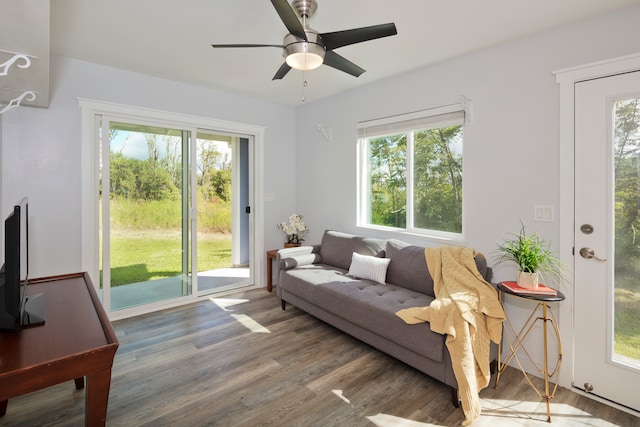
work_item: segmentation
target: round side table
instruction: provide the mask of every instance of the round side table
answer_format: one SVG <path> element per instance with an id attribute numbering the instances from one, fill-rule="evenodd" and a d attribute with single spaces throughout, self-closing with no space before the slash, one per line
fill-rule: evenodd
<path id="1" fill-rule="evenodd" d="M 547 421 L 551 422 L 550 401 L 554 396 L 558 386 L 559 375 L 562 359 L 562 350 L 560 334 L 555 317 L 549 303 L 562 301 L 566 298 L 559 290 L 549 294 L 533 293 L 521 293 L 513 290 L 501 282 L 497 286 L 501 303 L 503 303 L 504 295 L 510 295 L 537 303 L 528 319 L 517 334 L 508 318 L 506 320 L 507 325 L 514 337 L 512 341 L 507 332 L 503 337 L 508 346 L 508 350 L 501 362 L 502 342 L 498 345 L 498 367 L 496 381 L 494 388 L 498 387 L 501 374 L 511 361 L 515 360 L 527 381 L 540 397 L 546 401 Z M 538 366 L 524 346 L 524 341 L 538 321 L 543 322 L 543 347 L 544 355 L 542 369 Z M 544 392 L 534 385 L 518 357 L 519 352 L 524 353 L 544 379 Z M 550 324 L 557 340 L 558 358 L 554 368 L 550 371 L 548 356 L 548 328 Z M 555 378 L 555 384 L 550 391 L 550 379 Z"/>

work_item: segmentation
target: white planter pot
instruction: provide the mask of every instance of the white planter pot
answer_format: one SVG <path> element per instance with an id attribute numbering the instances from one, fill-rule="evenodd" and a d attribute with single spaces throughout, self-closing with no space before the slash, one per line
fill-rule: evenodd
<path id="1" fill-rule="evenodd" d="M 518 274 L 517 285 L 523 288 L 534 289 L 538 289 L 539 279 L 539 273 L 531 273 L 519 271 Z"/>

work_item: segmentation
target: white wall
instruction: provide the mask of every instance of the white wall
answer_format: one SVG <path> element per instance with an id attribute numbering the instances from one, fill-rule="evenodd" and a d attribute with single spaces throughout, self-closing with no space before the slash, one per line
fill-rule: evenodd
<path id="1" fill-rule="evenodd" d="M 298 108 L 296 112 L 297 178 L 297 212 L 305 216 L 311 229 L 309 241 L 318 241 L 326 228 L 362 233 L 367 231 L 356 227 L 356 122 L 457 103 L 460 94 L 473 100 L 474 121 L 465 127 L 464 167 L 466 243 L 488 254 L 507 233 L 519 231 L 521 219 L 530 232 L 536 231 L 547 240 L 558 242 L 558 220 L 552 223 L 533 222 L 534 204 L 554 205 L 559 216 L 559 91 L 552 72 L 559 69 L 640 51 L 640 25 L 640 6 L 616 14 L 570 26 L 460 57 Z M 327 142 L 316 128 L 319 123 L 333 128 L 333 142 Z M 428 244 L 426 240 L 415 236 L 395 235 L 400 239 Z M 498 279 L 510 278 L 498 271 Z"/>
<path id="2" fill-rule="evenodd" d="M 382 233 L 356 227 L 356 122 L 454 104 L 462 94 L 473 101 L 473 122 L 465 127 L 464 158 L 465 222 L 466 244 L 492 257 L 497 244 L 511 232 L 519 231 L 521 219 L 529 232 L 536 232 L 551 243 L 554 250 L 570 253 L 571 247 L 559 248 L 560 186 L 559 88 L 552 73 L 557 70 L 640 52 L 640 5 L 626 10 L 466 55 L 299 108 L 296 112 L 297 176 L 297 213 L 304 215 L 311 230 L 309 242 L 319 242 L 324 230 L 328 228 L 380 237 L 391 237 L 428 246 L 442 243 L 411 235 Z M 510 297 L 505 309 L 514 326 L 523 325 L 533 307 L 529 302 Z M 570 297 L 554 310 L 568 314 L 558 320 L 564 336 L 571 340 L 571 287 L 563 289 Z M 555 222 L 535 222 L 533 218 L 535 204 L 555 206 Z M 515 267 L 501 266 L 495 270 L 494 281 L 515 279 Z M 571 360 L 565 359 L 561 384 L 569 387 L 571 379 Z M 327 142 L 317 130 L 318 123 L 332 127 L 333 142 Z M 530 349 L 543 346 L 539 327 L 528 339 Z M 570 343 L 565 343 L 565 356 L 572 357 Z M 541 362 L 541 350 L 534 356 Z M 524 364 L 532 373 L 533 367 Z"/>
<path id="3" fill-rule="evenodd" d="M 2 118 L 2 196 L 3 218 L 8 213 L 7 209 L 27 194 L 30 202 L 30 231 L 32 240 L 30 265 L 32 277 L 80 271 L 81 248 L 80 211 L 81 172 L 80 157 L 81 134 L 79 98 L 83 98 L 219 119 L 266 127 L 265 140 L 265 162 L 264 190 L 272 195 L 273 202 L 265 202 L 265 235 L 256 238 L 264 238 L 266 247 L 280 247 L 283 235 L 274 225 L 295 210 L 295 204 L 293 172 L 288 166 L 295 151 L 293 122 L 295 118 L 294 107 L 285 107 L 238 96 L 62 57 L 51 57 L 51 100 L 49 109 L 17 108 L 6 113 Z"/>

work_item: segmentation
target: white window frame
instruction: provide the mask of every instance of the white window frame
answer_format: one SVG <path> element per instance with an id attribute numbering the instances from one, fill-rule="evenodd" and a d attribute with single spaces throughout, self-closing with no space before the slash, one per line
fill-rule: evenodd
<path id="1" fill-rule="evenodd" d="M 413 169 L 414 165 L 413 158 L 414 154 L 413 131 L 449 126 L 454 122 L 466 126 L 469 121 L 466 111 L 470 104 L 461 103 L 425 110 L 357 123 L 358 138 L 357 159 L 357 226 L 362 228 L 400 234 L 413 234 L 439 241 L 461 243 L 465 241 L 465 214 L 464 179 L 462 193 L 462 229 L 460 233 L 418 228 L 413 227 L 414 221 Z M 372 138 L 398 134 L 407 133 L 407 159 L 406 184 L 407 190 L 406 211 L 406 228 L 400 228 L 378 225 L 370 223 L 370 179 L 368 165 L 368 139 Z M 464 154 L 463 156 L 463 171 L 464 169 Z"/>

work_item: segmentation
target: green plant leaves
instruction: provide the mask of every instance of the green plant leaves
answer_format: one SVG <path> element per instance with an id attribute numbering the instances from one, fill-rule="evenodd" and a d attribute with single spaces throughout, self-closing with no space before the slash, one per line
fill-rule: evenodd
<path id="1" fill-rule="evenodd" d="M 531 273 L 537 272 L 548 279 L 559 283 L 564 281 L 564 268 L 562 263 L 553 253 L 550 249 L 550 244 L 539 238 L 536 233 L 527 236 L 523 224 L 519 234 L 513 233 L 514 239 L 506 240 L 498 246 L 497 251 L 496 265 L 506 262 L 513 262 L 517 264 L 520 271 Z"/>

